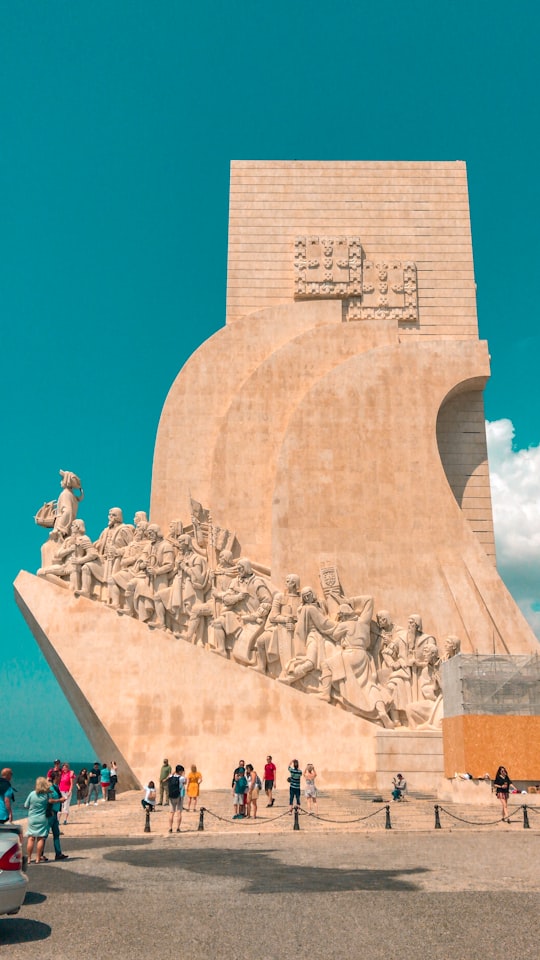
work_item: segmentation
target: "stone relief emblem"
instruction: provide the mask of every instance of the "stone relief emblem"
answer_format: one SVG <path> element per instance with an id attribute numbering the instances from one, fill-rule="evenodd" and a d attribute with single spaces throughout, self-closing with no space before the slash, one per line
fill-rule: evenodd
<path id="1" fill-rule="evenodd" d="M 337 298 L 346 301 L 345 316 L 346 321 L 369 319 L 390 319 L 409 323 L 418 321 L 417 265 L 409 261 L 373 261 L 365 258 L 359 237 L 296 237 L 294 258 L 295 274 L 295 299 L 326 298 Z"/>
<path id="2" fill-rule="evenodd" d="M 242 553 L 236 535 L 214 523 L 210 511 L 192 499 L 190 521 L 171 520 L 166 537 L 157 524 L 149 523 L 145 511 L 137 511 L 132 524 L 124 522 L 121 508 L 110 508 L 107 525 L 94 543 L 87 534 L 83 520 L 75 517 L 78 498 L 68 501 L 42 549 L 42 564 L 38 576 L 74 592 L 75 596 L 103 603 L 116 615 L 134 618 L 152 630 L 162 631 L 284 684 L 382 726 L 436 729 L 442 721 L 441 661 L 459 653 L 460 639 L 451 635 L 443 642 L 442 657 L 435 637 L 423 630 L 422 617 L 416 613 L 409 615 L 406 628 L 399 627 L 386 609 L 374 614 L 374 596 L 344 593 L 336 558 L 319 560 L 320 598 L 311 586 L 302 587 L 298 573 L 289 573 L 281 589 L 271 582 L 270 571 Z M 81 487 L 76 474 L 63 474 L 63 492 Z"/>

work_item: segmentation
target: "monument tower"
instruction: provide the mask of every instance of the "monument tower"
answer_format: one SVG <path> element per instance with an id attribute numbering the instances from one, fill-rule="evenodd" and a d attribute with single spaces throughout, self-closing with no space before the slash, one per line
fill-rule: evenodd
<path id="1" fill-rule="evenodd" d="M 142 564 L 136 577 L 106 575 L 88 553 L 95 583 L 73 593 L 62 587 L 69 574 L 19 575 L 17 600 L 92 742 L 119 755 L 134 783 L 146 778 L 161 754 L 196 757 L 208 784 L 224 785 L 233 759 L 246 753 L 259 763 L 269 751 L 282 767 L 292 755 L 314 758 L 325 784 L 351 786 L 350 770 L 358 770 L 358 785 L 372 786 L 397 765 L 413 772 L 417 783 L 433 787 L 442 773 L 440 659 L 456 653 L 530 654 L 538 643 L 496 571 L 482 391 L 489 374 L 488 347 L 479 340 L 465 164 L 458 162 L 235 162 L 231 169 L 226 325 L 198 349 L 181 370 L 166 399 L 156 439 L 150 513 L 152 531 L 133 535 L 149 546 L 125 546 L 117 571 L 131 554 Z M 91 671 L 98 645 L 117 651 L 123 669 L 113 705 L 94 695 Z M 183 694 L 180 703 L 172 691 L 181 676 Z M 163 567 L 160 584 L 148 570 Z"/>

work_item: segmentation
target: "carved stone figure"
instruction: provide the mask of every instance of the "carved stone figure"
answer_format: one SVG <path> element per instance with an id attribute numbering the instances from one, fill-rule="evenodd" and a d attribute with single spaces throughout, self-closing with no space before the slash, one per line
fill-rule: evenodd
<path id="1" fill-rule="evenodd" d="M 312 692 L 316 691 L 319 686 L 321 665 L 331 654 L 335 646 L 334 640 L 336 627 L 335 621 L 330 620 L 311 587 L 306 587 L 301 590 L 301 601 L 297 610 L 297 622 L 293 639 L 294 648 L 298 651 L 285 667 L 278 679 L 282 683 L 300 685 L 302 689 Z"/>
<path id="2" fill-rule="evenodd" d="M 119 569 L 111 573 L 108 584 L 110 603 L 113 608 L 135 617 L 134 596 L 138 580 L 142 580 L 146 577 L 145 569 L 139 565 L 139 561 L 149 550 L 151 542 L 147 535 L 148 521 L 140 519 L 147 514 L 135 514 L 135 532 L 132 540 L 126 548 L 121 559 Z"/>
<path id="3" fill-rule="evenodd" d="M 433 644 L 437 645 L 435 638 L 431 635 L 423 632 L 422 619 L 419 614 L 411 614 L 408 619 L 407 633 L 406 637 L 408 657 L 408 662 L 411 667 L 411 679 L 412 689 L 411 698 L 413 701 L 421 699 L 419 678 L 424 665 L 426 662 L 426 644 L 430 648 Z"/>
<path id="4" fill-rule="evenodd" d="M 53 564 L 48 567 L 41 568 L 37 571 L 37 575 L 63 586 L 69 586 L 75 591 L 81 587 L 80 578 L 81 564 L 90 557 L 91 552 L 95 552 L 92 542 L 86 534 L 84 521 L 79 519 L 72 522 L 70 536 L 63 541 L 53 559 Z"/>
<path id="5" fill-rule="evenodd" d="M 254 661 L 252 655 L 256 641 L 262 632 L 272 604 L 272 593 L 263 578 L 255 574 L 249 558 L 240 558 L 237 562 L 238 574 L 225 592 L 214 594 L 223 602 L 223 613 L 209 625 L 213 635 L 212 651 L 222 656 L 227 657 L 227 649 L 231 650 L 231 658 L 239 663 L 253 665 Z"/>
<path id="6" fill-rule="evenodd" d="M 395 723 L 402 725 L 407 723 L 406 707 L 412 700 L 412 668 L 409 662 L 408 648 L 406 640 L 406 631 L 394 625 L 392 618 L 388 611 L 382 610 L 376 616 L 378 632 L 377 645 L 379 667 L 378 672 L 378 679 L 381 686 L 386 687 L 391 696 L 391 704 L 389 708 L 390 716 Z"/>
<path id="7" fill-rule="evenodd" d="M 134 611 L 140 621 L 166 628 L 164 605 L 161 598 L 168 589 L 174 572 L 175 558 L 175 552 L 172 543 L 164 538 L 160 527 L 156 524 L 149 524 L 146 531 L 146 535 L 150 543 L 149 547 L 142 553 L 136 563 L 136 569 L 145 575 L 137 578 L 133 598 Z M 156 624 L 149 623 L 155 612 L 156 618 Z"/>
<path id="8" fill-rule="evenodd" d="M 56 514 L 53 531 L 53 536 L 65 538 L 70 535 L 72 523 L 77 517 L 78 506 L 84 497 L 81 481 L 77 475 L 72 472 L 60 470 L 62 490 L 58 498 L 56 509 Z M 76 495 L 73 490 L 79 490 L 80 494 Z"/>
<path id="9" fill-rule="evenodd" d="M 371 622 L 373 614 L 373 598 L 368 596 L 354 598 L 355 610 L 350 603 L 341 604 L 338 613 L 339 622 L 334 631 L 334 637 L 341 643 L 341 649 L 324 660 L 321 665 L 321 692 L 318 697 L 329 702 L 333 699 L 341 703 L 351 711 L 369 720 L 376 720 L 386 727 L 394 726 L 388 715 L 386 707 L 391 697 L 378 685 L 375 666 L 368 649 L 371 641 Z"/>
<path id="10" fill-rule="evenodd" d="M 276 677 L 283 671 L 298 651 L 294 648 L 294 637 L 297 620 L 297 612 L 301 601 L 300 588 L 300 577 L 296 574 L 288 574 L 285 580 L 286 587 L 285 592 L 278 592 L 274 595 L 265 630 L 256 641 L 257 658 L 255 668 L 260 672 Z"/>
<path id="11" fill-rule="evenodd" d="M 461 641 L 457 636 L 449 635 L 443 642 L 444 652 L 441 660 L 446 661 L 450 659 L 454 656 L 460 653 Z"/>
<path id="12" fill-rule="evenodd" d="M 440 665 L 439 653 L 435 639 L 431 637 L 424 643 L 424 660 L 420 671 L 418 684 L 419 696 L 417 700 L 410 703 L 406 710 L 410 728 L 437 728 L 441 725 L 442 717 L 442 689 L 439 669 Z"/>
<path id="13" fill-rule="evenodd" d="M 228 588 L 237 574 L 238 570 L 231 551 L 226 548 L 220 552 L 219 562 L 215 570 L 209 572 L 209 582 L 211 586 L 211 597 L 202 602 L 195 602 L 190 612 L 185 639 L 199 646 L 208 646 L 208 634 L 207 623 L 212 617 L 215 621 L 219 616 L 222 604 L 218 597 L 222 595 Z"/>
<path id="14" fill-rule="evenodd" d="M 117 570 L 126 547 L 132 541 L 133 531 L 131 526 L 123 523 L 123 514 L 119 507 L 110 508 L 108 525 L 94 544 L 95 550 L 95 556 L 85 558 L 81 564 L 81 589 L 75 593 L 88 598 L 92 598 L 93 588 L 96 583 L 103 585 L 107 585 L 113 573 Z"/>
<path id="15" fill-rule="evenodd" d="M 208 565 L 205 557 L 194 550 L 191 536 L 183 534 L 178 537 L 177 544 L 176 572 L 170 587 L 164 587 L 157 592 L 155 598 L 156 613 L 160 622 L 164 624 L 167 612 L 173 623 L 175 635 L 180 636 L 182 631 L 190 617 L 195 603 L 204 603 L 204 597 L 209 585 L 208 574 Z"/>

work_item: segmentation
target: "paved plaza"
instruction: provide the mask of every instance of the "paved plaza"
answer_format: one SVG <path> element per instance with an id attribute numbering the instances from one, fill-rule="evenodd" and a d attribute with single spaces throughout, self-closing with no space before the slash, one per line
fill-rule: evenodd
<path id="1" fill-rule="evenodd" d="M 73 823 L 63 828 L 63 842 L 69 861 L 29 866 L 29 894 L 19 917 L 0 920 L 0 940 L 14 960 L 34 957 L 69 960 L 112 937 L 112 954 L 120 958 L 198 956 L 233 960 L 295 956 L 311 960 L 334 957 L 369 960 L 475 960 L 478 956 L 536 958 L 540 926 L 539 815 L 531 813 L 531 830 L 523 829 L 522 818 L 509 825 L 475 826 L 461 822 L 455 830 L 443 812 L 441 829 L 406 826 L 405 817 L 411 821 L 433 811 L 432 801 L 391 804 L 392 830 L 385 829 L 382 813 L 363 823 L 383 822 L 380 827 L 317 822 L 303 816 L 297 833 L 288 815 L 258 826 L 207 818 L 210 829 L 198 832 L 198 815 L 184 814 L 183 833 L 165 834 L 166 810 L 153 815 L 150 834 L 145 834 L 139 794 L 121 796 L 118 802 L 75 812 Z M 336 820 L 355 805 L 357 811 L 378 806 L 345 793 L 319 802 Z M 209 808 L 221 799 L 223 813 L 231 817 L 227 790 L 203 797 Z M 469 820 L 487 821 L 494 809 L 469 808 Z M 278 806 L 269 812 L 280 814 L 287 808 Z M 137 828 L 125 830 L 128 817 Z"/>

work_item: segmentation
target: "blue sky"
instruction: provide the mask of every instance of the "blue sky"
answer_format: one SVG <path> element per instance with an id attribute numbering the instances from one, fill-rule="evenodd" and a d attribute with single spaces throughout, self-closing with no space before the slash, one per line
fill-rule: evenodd
<path id="1" fill-rule="evenodd" d="M 468 171 L 480 329 L 492 352 L 492 380 L 485 393 L 488 420 L 509 422 L 492 430 L 500 497 L 496 518 L 506 581 L 534 619 L 540 595 L 538 528 L 540 415 L 535 390 L 540 357 L 537 308 L 539 192 L 537 4 L 522 2 L 518 15 L 500 2 L 426 2 L 366 4 L 344 0 L 334 7 L 304 0 L 261 5 L 238 2 L 161 3 L 0 0 L 0 76 L 1 305 L 3 340 L 2 410 L 4 443 L 3 502 L 10 531 L 1 558 L 1 715 L 5 760 L 90 756 L 91 750 L 13 602 L 12 582 L 20 568 L 36 570 L 43 535 L 31 519 L 42 502 L 58 495 L 58 469 L 73 469 L 83 478 L 86 494 L 83 517 L 93 538 L 103 529 L 110 504 L 121 504 L 127 516 L 148 507 L 153 446 L 158 419 L 168 388 L 190 352 L 224 323 L 229 164 L 231 159 L 466 160 Z M 58 722 L 38 734 L 44 712 Z M 117 665 L 96 664 L 96 677 Z M 518 495 L 513 512 L 504 506 Z"/>

